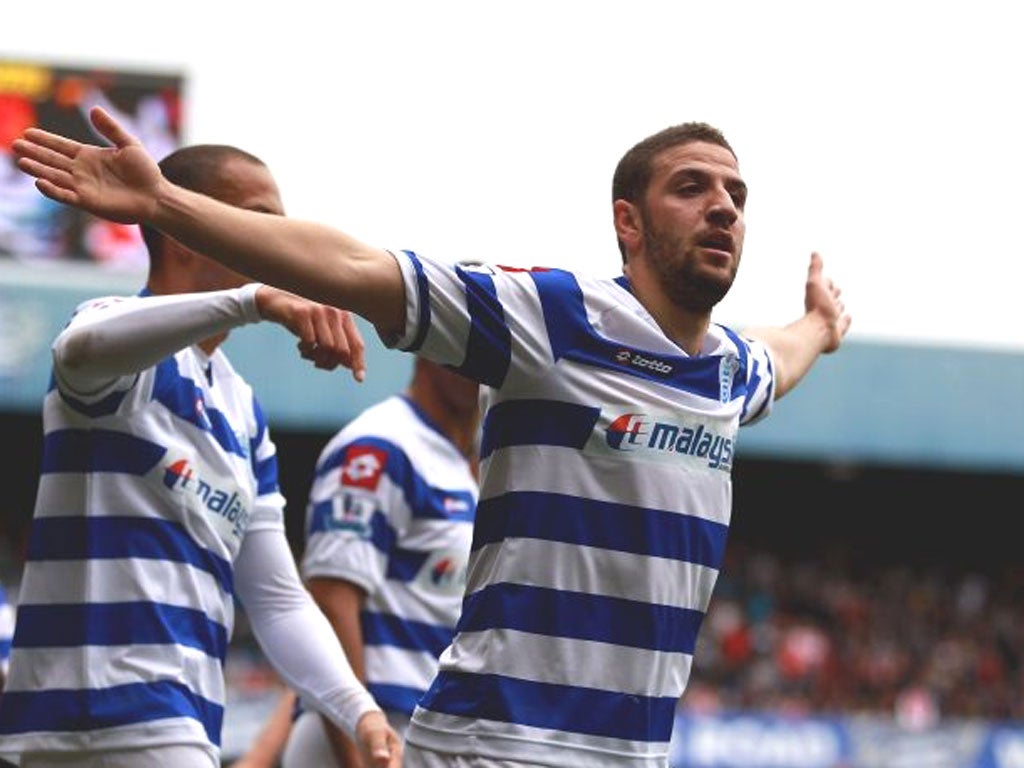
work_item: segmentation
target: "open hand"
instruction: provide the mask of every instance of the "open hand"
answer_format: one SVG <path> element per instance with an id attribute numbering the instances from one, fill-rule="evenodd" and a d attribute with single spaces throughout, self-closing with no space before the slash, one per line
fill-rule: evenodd
<path id="1" fill-rule="evenodd" d="M 811 254 L 805 287 L 805 309 L 808 314 L 815 313 L 825 321 L 828 334 L 828 339 L 822 351 L 828 354 L 838 349 L 851 323 L 851 316 L 846 313 L 845 306 L 841 298 L 841 289 L 834 284 L 833 280 L 824 276 L 823 269 L 823 260 L 817 252 Z"/>
<path id="2" fill-rule="evenodd" d="M 30 128 L 12 144 L 19 169 L 36 178 L 36 186 L 43 195 L 56 201 L 77 207 L 103 218 L 122 223 L 136 223 L 145 220 L 155 208 L 158 188 L 164 180 L 156 163 L 138 139 L 128 133 L 103 108 L 95 107 L 90 112 L 90 120 L 100 134 L 110 141 L 113 146 L 103 147 L 86 144 L 37 128 Z"/>

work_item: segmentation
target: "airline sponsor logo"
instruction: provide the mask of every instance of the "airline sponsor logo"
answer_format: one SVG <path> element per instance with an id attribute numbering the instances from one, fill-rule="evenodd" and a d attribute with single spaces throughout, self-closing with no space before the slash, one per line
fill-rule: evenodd
<path id="1" fill-rule="evenodd" d="M 212 517 L 215 527 L 221 535 L 228 534 L 238 541 L 245 534 L 251 515 L 246 498 L 238 493 L 238 489 L 230 489 L 230 484 L 203 476 L 184 458 L 171 463 L 164 468 L 163 484 L 169 489 L 186 495 L 193 507 L 197 506 L 207 511 Z"/>
<path id="2" fill-rule="evenodd" d="M 655 454 L 661 456 L 679 455 L 704 460 L 709 468 L 729 472 L 731 468 L 734 449 L 734 442 L 732 438 L 715 432 L 704 424 L 687 425 L 660 418 L 655 418 L 643 413 L 626 413 L 612 419 L 605 431 L 605 440 L 608 446 L 617 451 Z"/>
<path id="3" fill-rule="evenodd" d="M 445 596 L 461 596 L 465 587 L 468 565 L 468 561 L 465 553 L 458 553 L 453 550 L 443 550 L 434 553 L 428 558 L 421 568 L 417 576 L 417 581 L 422 588 L 434 594 Z"/>

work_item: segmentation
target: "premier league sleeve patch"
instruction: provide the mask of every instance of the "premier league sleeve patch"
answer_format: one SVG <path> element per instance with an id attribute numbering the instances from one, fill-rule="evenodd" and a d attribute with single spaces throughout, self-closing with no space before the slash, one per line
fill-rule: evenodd
<path id="1" fill-rule="evenodd" d="M 346 451 L 345 460 L 341 470 L 341 485 L 345 487 L 354 487 L 375 491 L 386 467 L 388 455 L 385 450 L 368 446 L 352 445 Z"/>

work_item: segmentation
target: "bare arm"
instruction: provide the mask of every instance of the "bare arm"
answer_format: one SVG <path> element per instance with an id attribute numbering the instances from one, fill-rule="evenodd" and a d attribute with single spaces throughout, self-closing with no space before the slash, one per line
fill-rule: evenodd
<path id="1" fill-rule="evenodd" d="M 290 690 L 285 690 L 267 721 L 248 750 L 237 760 L 231 763 L 231 768 L 275 768 L 278 764 L 291 730 L 292 722 L 292 713 L 296 698 Z"/>
<path id="2" fill-rule="evenodd" d="M 361 628 L 360 614 L 365 602 L 366 592 L 358 585 L 341 579 L 324 577 L 314 577 L 309 580 L 307 586 L 315 601 L 328 619 L 335 631 L 356 676 L 365 684 L 364 644 Z M 324 717 L 324 726 L 339 765 L 348 768 L 359 768 L 361 764 L 357 747 L 340 729 Z"/>
<path id="3" fill-rule="evenodd" d="M 398 265 L 386 251 L 368 246 L 337 230 L 319 224 L 243 210 L 169 183 L 137 139 L 129 134 L 103 109 L 95 106 L 89 113 L 94 126 L 114 146 L 102 148 L 84 144 L 34 127 L 12 144 L 21 170 L 37 178 L 36 186 L 45 196 L 113 221 L 151 224 L 187 246 L 242 273 L 323 303 L 355 312 L 371 322 L 384 339 L 400 335 L 404 325 L 404 288 Z"/>
<path id="4" fill-rule="evenodd" d="M 805 286 L 805 314 L 785 327 L 764 327 L 744 329 L 745 334 L 764 342 L 770 349 L 775 367 L 775 399 L 780 398 L 794 388 L 804 377 L 821 354 L 828 354 L 838 349 L 850 326 L 851 320 L 840 298 L 841 290 L 823 274 L 823 262 L 819 254 L 812 253 Z"/>

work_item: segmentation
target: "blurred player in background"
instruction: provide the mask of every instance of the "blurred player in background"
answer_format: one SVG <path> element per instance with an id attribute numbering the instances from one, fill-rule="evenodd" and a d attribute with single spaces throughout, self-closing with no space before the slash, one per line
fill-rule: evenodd
<path id="1" fill-rule="evenodd" d="M 329 624 L 301 584 L 285 536 L 276 451 L 262 410 L 251 388 L 218 348 L 233 328 L 267 319 L 297 335 L 301 355 L 326 371 L 345 364 L 363 377 L 363 343 L 349 314 L 246 279 L 153 229 L 143 229 L 151 261 L 146 289 L 137 297 L 107 297 L 83 302 L 53 344 L 53 377 L 43 408 L 44 447 L 40 482 L 20 593 L 8 684 L 0 703 L 0 751 L 20 754 L 22 768 L 69 766 L 210 768 L 218 765 L 225 693 L 222 667 L 233 625 L 234 597 L 241 599 L 261 647 L 284 679 L 348 733 L 357 735 L 371 765 L 397 768 L 401 749 L 382 712 L 353 673 Z M 203 145 L 176 151 L 160 162 L 162 173 L 183 187 L 273 219 L 284 217 L 278 187 L 264 163 L 233 147 Z"/>
<path id="2" fill-rule="evenodd" d="M 477 445 L 479 388 L 477 383 L 424 358 L 417 358 L 407 391 L 369 408 L 332 437 L 319 456 L 307 510 L 306 539 L 301 572 L 313 596 L 332 623 L 352 665 L 399 734 L 403 734 L 413 710 L 437 671 L 437 658 L 452 639 L 462 602 L 478 490 L 473 465 Z M 248 754 L 234 765 L 238 768 L 271 768 L 280 756 L 283 768 L 336 765 L 357 768 L 362 765 L 354 744 L 314 711 L 302 711 L 288 734 L 295 697 L 286 695 Z"/>
<path id="3" fill-rule="evenodd" d="M 20 165 L 49 197 L 112 218 L 144 221 L 230 266 L 366 317 L 388 344 L 451 366 L 486 385 L 481 447 L 481 486 L 464 602 L 455 638 L 440 659 L 439 672 L 415 711 L 406 735 L 406 765 L 423 767 L 544 765 L 595 768 L 665 765 L 676 707 L 689 677 L 698 632 L 723 558 L 731 508 L 731 473 L 739 427 L 766 418 L 774 401 L 794 389 L 822 354 L 837 351 L 851 323 L 837 288 L 824 274 L 821 256 L 812 253 L 805 281 L 803 314 L 784 327 L 737 330 L 711 322 L 712 310 L 733 286 L 743 248 L 747 189 L 731 146 L 717 129 L 703 123 L 683 123 L 649 136 L 624 153 L 612 178 L 612 213 L 624 274 L 605 280 L 557 269 L 466 268 L 418 253 L 374 248 L 330 227 L 281 217 L 263 217 L 213 202 L 168 183 L 137 141 L 99 109 L 93 122 L 115 147 L 103 150 L 36 129 L 14 144 Z"/>

